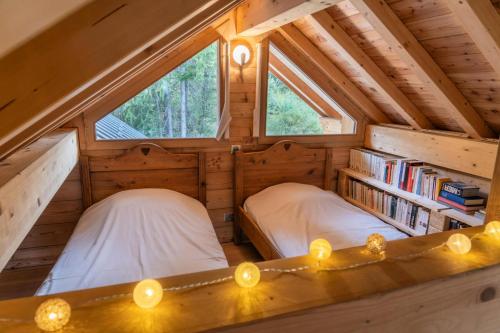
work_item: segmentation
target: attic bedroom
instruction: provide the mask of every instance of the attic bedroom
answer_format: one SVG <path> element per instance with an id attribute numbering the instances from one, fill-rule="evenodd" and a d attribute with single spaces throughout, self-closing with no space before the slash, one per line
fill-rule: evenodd
<path id="1" fill-rule="evenodd" d="M 0 0 L 0 332 L 397 332 L 499 332 L 500 218 L 500 1 L 496 0 L 120 0 Z"/>

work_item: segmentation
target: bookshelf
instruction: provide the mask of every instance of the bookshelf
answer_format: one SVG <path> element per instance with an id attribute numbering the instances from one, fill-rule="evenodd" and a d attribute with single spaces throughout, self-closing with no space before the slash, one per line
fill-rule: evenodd
<path id="1" fill-rule="evenodd" d="M 392 225 L 403 232 L 412 236 L 419 236 L 414 230 L 400 223 L 399 223 L 393 219 L 377 211 L 366 206 L 359 202 L 354 200 L 347 196 L 343 198 L 350 203 L 364 210 L 380 219 L 385 222 Z"/>
<path id="2" fill-rule="evenodd" d="M 345 168 L 340 171 L 341 178 L 350 178 L 355 179 L 380 190 L 414 203 L 433 211 L 438 212 L 443 215 L 457 220 L 471 226 L 479 226 L 483 224 L 482 220 L 476 217 L 472 216 L 451 208 L 445 205 L 425 197 L 403 190 L 371 177 L 348 168 Z M 339 186 L 344 187 L 339 190 L 342 197 L 349 202 L 367 211 L 388 223 L 411 235 L 415 234 L 412 229 L 407 228 L 399 223 L 371 209 L 348 197 L 346 188 L 347 183 L 343 181 L 339 182 Z"/>

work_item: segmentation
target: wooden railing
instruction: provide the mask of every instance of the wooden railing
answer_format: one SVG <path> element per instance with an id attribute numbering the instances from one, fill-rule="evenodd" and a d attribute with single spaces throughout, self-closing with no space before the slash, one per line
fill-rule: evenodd
<path id="1" fill-rule="evenodd" d="M 130 296 L 118 297 L 112 296 L 132 292 L 134 283 L 60 294 L 72 307 L 71 320 L 62 332 L 186 332 L 211 330 L 215 331 L 262 332 L 287 331 L 291 332 L 322 331 L 348 332 L 361 330 L 387 332 L 402 328 L 409 331 L 478 332 L 487 331 L 500 326 L 500 302 L 496 296 L 500 283 L 500 240 L 482 233 L 482 226 L 459 231 L 469 236 L 474 236 L 471 253 L 463 255 L 453 253 L 443 244 L 453 232 L 448 232 L 390 242 L 384 257 L 368 253 L 364 247 L 359 247 L 335 251 L 330 258 L 319 266 L 308 256 L 263 262 L 257 265 L 262 269 L 288 269 L 307 265 L 314 268 L 290 273 L 263 271 L 260 284 L 250 289 L 242 289 L 232 280 L 201 287 L 189 288 L 179 291 L 165 292 L 163 301 L 153 309 L 145 310 L 136 306 Z M 0 302 L 0 332 L 39 332 L 32 318 L 39 304 L 48 297 L 33 297 Z M 230 268 L 167 278 L 159 280 L 164 288 L 214 280 L 232 275 L 235 268 Z M 336 271 L 321 271 L 325 268 L 349 266 L 360 263 L 360 267 Z M 364 265 L 363 264 L 383 259 L 382 261 Z"/>

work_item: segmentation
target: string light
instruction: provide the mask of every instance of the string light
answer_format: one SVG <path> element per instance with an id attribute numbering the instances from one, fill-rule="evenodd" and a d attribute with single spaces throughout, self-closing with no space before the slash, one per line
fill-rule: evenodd
<path id="1" fill-rule="evenodd" d="M 250 262 L 244 262 L 239 264 L 236 269 L 234 275 L 235 280 L 237 284 L 241 287 L 246 288 L 251 288 L 255 286 L 259 283 L 260 279 L 260 274 L 261 276 L 260 270 L 256 265 Z"/>
<path id="2" fill-rule="evenodd" d="M 500 221 L 495 220 L 488 223 L 485 228 L 485 233 L 490 236 L 492 236 L 496 238 L 500 238 Z"/>
<path id="3" fill-rule="evenodd" d="M 376 233 L 372 233 L 374 234 L 369 235 L 367 239 L 366 246 L 367 248 L 371 253 L 378 254 L 382 253 L 386 248 L 387 243 L 386 240 L 383 235 Z"/>
<path id="4" fill-rule="evenodd" d="M 158 281 L 151 279 L 145 279 L 138 283 L 135 287 L 133 293 L 133 299 L 136 304 L 140 307 L 146 309 L 155 307 L 162 299 L 163 295 L 163 290 L 161 285 Z"/>
<path id="5" fill-rule="evenodd" d="M 315 259 L 319 261 L 327 259 L 331 256 L 332 251 L 332 247 L 331 245 L 327 240 L 323 239 L 316 239 L 311 242 L 309 248 L 309 254 Z"/>
<path id="6" fill-rule="evenodd" d="M 53 332 L 58 330 L 64 327 L 69 321 L 71 314 L 71 308 L 69 304 L 64 300 L 60 298 L 52 298 L 54 299 L 49 299 L 40 304 L 36 311 L 34 319 L 37 325 L 41 330 L 49 332 Z"/>
<path id="7" fill-rule="evenodd" d="M 470 238 L 463 234 L 458 233 L 450 236 L 446 244 L 451 251 L 457 254 L 465 254 L 469 252 L 471 248 L 471 242 Z"/>
<path id="8" fill-rule="evenodd" d="M 180 286 L 176 286 L 163 289 L 160 283 L 151 279 L 143 280 L 136 285 L 132 294 L 134 302 L 141 308 L 152 308 L 160 302 L 163 296 L 163 290 L 174 291 L 222 283 L 234 278 L 239 287 L 252 288 L 260 282 L 261 272 L 276 272 L 289 273 L 307 270 L 311 269 L 311 265 L 291 268 L 266 268 L 261 271 L 254 263 L 244 262 L 236 268 L 234 275 L 209 281 L 198 282 Z M 42 331 L 53 332 L 61 329 L 69 322 L 71 314 L 71 306 L 61 298 L 53 298 L 40 304 L 35 313 L 34 321 Z M 446 243 L 420 252 L 401 256 L 389 257 L 394 260 L 405 260 L 422 256 L 445 245 L 454 253 L 465 254 L 471 250 L 471 241 L 481 234 L 500 237 L 500 221 L 491 221 L 485 227 L 484 232 L 476 234 L 471 238 L 463 234 L 457 233 L 450 236 Z M 317 260 L 324 260 L 331 256 L 332 248 L 329 242 L 324 239 L 317 239 L 310 243 L 310 255 Z M 374 253 L 379 253 L 386 249 L 386 239 L 380 234 L 371 234 L 367 239 L 367 249 Z M 384 258 L 371 261 L 339 267 L 324 267 L 324 271 L 341 271 L 373 264 L 386 260 Z M 129 294 L 118 294 L 95 298 L 88 302 L 94 302 L 132 296 Z M 0 321 L 22 322 L 18 319 L 0 318 Z"/>

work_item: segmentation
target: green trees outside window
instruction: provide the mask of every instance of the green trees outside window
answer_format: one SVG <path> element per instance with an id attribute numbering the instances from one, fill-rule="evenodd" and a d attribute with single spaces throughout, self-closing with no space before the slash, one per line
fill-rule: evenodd
<path id="1" fill-rule="evenodd" d="M 214 42 L 196 55 L 126 102 L 96 123 L 96 139 L 101 140 L 152 138 L 208 138 L 215 137 L 219 115 L 218 42 Z"/>

